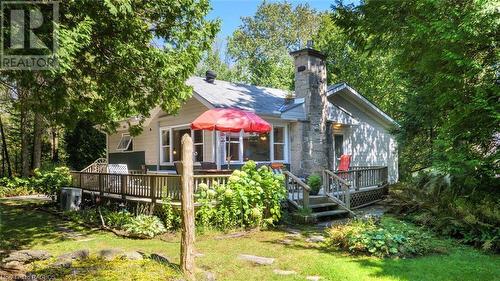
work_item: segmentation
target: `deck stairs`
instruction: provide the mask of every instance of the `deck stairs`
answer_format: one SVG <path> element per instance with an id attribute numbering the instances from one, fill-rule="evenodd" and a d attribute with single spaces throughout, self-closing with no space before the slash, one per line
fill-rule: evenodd
<path id="1" fill-rule="evenodd" d="M 339 216 L 345 215 L 349 213 L 348 211 L 344 209 L 339 207 L 338 203 L 334 202 L 330 197 L 322 195 L 317 195 L 313 196 L 310 196 L 309 201 L 309 206 L 312 211 L 311 215 L 317 219 L 334 217 Z"/>

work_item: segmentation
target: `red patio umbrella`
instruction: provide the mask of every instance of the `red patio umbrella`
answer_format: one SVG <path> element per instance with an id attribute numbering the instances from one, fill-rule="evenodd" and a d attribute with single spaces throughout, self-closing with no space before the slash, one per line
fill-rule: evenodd
<path id="1" fill-rule="evenodd" d="M 265 133 L 270 132 L 272 128 L 270 124 L 254 113 L 233 108 L 219 108 L 215 109 L 211 109 L 205 112 L 197 118 L 191 123 L 191 129 L 196 130 L 215 130 L 225 132 L 238 132 L 242 131 L 249 133 Z M 228 162 L 228 167 L 229 165 L 230 159 Z"/>

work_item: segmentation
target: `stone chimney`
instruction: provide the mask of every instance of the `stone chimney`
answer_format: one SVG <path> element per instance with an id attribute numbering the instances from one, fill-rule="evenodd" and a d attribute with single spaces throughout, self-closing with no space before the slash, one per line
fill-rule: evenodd
<path id="1" fill-rule="evenodd" d="M 326 96 L 327 86 L 327 80 L 325 60 L 326 56 L 318 51 L 311 48 L 313 44 L 308 44 L 308 48 L 289 53 L 294 58 L 295 72 L 295 94 L 296 98 L 304 98 L 305 102 L 305 106 L 306 120 L 297 124 L 296 130 L 293 134 L 302 136 L 301 140 L 297 139 L 292 145 L 292 160 L 296 166 L 299 163 L 300 169 L 294 172 L 304 175 L 316 174 L 321 175 L 322 171 L 328 168 L 328 156 L 329 148 L 327 142 L 328 135 L 327 116 L 327 100 Z"/>

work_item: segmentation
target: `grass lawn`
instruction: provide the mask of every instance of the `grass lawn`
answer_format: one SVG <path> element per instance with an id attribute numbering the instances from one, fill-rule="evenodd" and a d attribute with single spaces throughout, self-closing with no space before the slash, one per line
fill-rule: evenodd
<path id="1" fill-rule="evenodd" d="M 443 254 L 411 259 L 385 259 L 362 257 L 354 257 L 338 252 L 327 251 L 316 244 L 306 243 L 301 237 L 290 245 L 282 245 L 279 240 L 284 239 L 287 233 L 283 231 L 265 231 L 253 232 L 247 236 L 236 238 L 216 239 L 221 233 L 209 232 L 198 235 L 196 247 L 199 253 L 205 254 L 195 260 L 197 267 L 203 270 L 213 272 L 218 280 L 302 280 L 311 275 L 321 276 L 323 280 L 500 280 L 500 260 L 498 256 L 488 255 L 468 247 L 457 245 L 451 241 L 447 254 Z M 2 199 L 0 203 L 0 249 L 6 250 L 23 248 L 44 249 L 55 255 L 81 249 L 89 249 L 91 254 L 106 248 L 118 248 L 148 253 L 159 252 L 171 257 L 174 263 L 179 263 L 179 236 L 175 234 L 165 235 L 161 239 L 145 240 L 124 239 L 107 232 L 82 228 L 71 223 L 62 221 L 49 214 L 33 210 L 33 202 Z M 77 273 L 67 269 L 55 271 L 61 280 L 165 280 L 178 278 L 179 274 L 175 269 L 150 260 L 104 262 L 94 259 L 77 265 L 79 269 Z M 267 266 L 256 266 L 237 258 L 239 254 L 249 254 L 275 258 L 274 264 Z M 292 270 L 298 273 L 289 277 L 274 274 L 273 269 Z M 37 273 L 55 273 L 45 267 L 46 263 L 37 263 Z M 75 231 L 68 234 L 68 228 Z"/>

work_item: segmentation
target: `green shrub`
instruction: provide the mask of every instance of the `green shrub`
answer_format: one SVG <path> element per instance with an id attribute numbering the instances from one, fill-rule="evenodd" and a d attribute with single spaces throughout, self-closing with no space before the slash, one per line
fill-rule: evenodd
<path id="1" fill-rule="evenodd" d="M 310 194 L 312 195 L 316 195 L 318 194 L 321 187 L 321 177 L 318 175 L 312 175 L 307 178 L 307 184 L 311 189 Z"/>
<path id="2" fill-rule="evenodd" d="M 57 167 L 53 170 L 45 171 L 41 171 L 35 168 L 34 175 L 31 179 L 31 184 L 35 191 L 51 196 L 55 199 L 59 193 L 62 187 L 71 185 L 71 175 L 69 169 L 66 167 Z"/>
<path id="3" fill-rule="evenodd" d="M 159 218 L 154 216 L 143 215 L 139 215 L 134 218 L 128 223 L 123 226 L 123 229 L 127 231 L 131 235 L 143 238 L 152 238 L 157 235 L 165 232 L 166 230 L 163 224 Z"/>
<path id="4" fill-rule="evenodd" d="M 164 225 L 167 230 L 174 229 L 180 226 L 181 222 L 181 216 L 178 210 L 174 209 L 174 208 L 171 203 L 171 200 L 169 196 L 165 196 L 163 199 L 163 203 L 161 207 L 160 211 L 158 215 L 162 221 Z"/>
<path id="5" fill-rule="evenodd" d="M 275 223 L 282 217 L 281 204 L 285 197 L 284 179 L 282 175 L 275 175 L 267 166 L 263 166 L 257 169 L 255 162 L 247 161 L 241 170 L 234 171 L 225 185 L 217 185 L 209 187 L 204 184 L 200 185 L 196 197 L 201 206 L 196 213 L 196 217 L 198 225 L 215 227 L 221 229 L 226 229 L 238 227 L 265 227 Z"/>
<path id="6" fill-rule="evenodd" d="M 480 189 L 474 190 L 469 190 L 460 186 L 459 181 L 455 181 L 453 177 L 435 173 L 422 173 L 410 181 L 391 188 L 391 196 L 397 203 L 391 211 L 417 224 L 429 227 L 437 233 L 455 238 L 464 243 L 479 247 L 483 249 L 497 252 L 500 251 L 500 199 L 498 191 L 486 192 Z"/>
<path id="7" fill-rule="evenodd" d="M 29 179 L 15 177 L 11 178 L 4 177 L 0 179 L 0 197 L 7 197 L 18 196 L 29 195 L 35 193 L 32 187 Z"/>
<path id="8" fill-rule="evenodd" d="M 354 253 L 359 253 L 383 257 L 408 257 L 421 255 L 443 250 L 438 240 L 434 239 L 431 234 L 406 223 L 390 218 L 383 218 L 380 222 L 373 219 L 360 219 L 351 221 L 344 225 L 335 226 L 328 230 L 329 237 L 327 241 L 331 246 Z"/>
<path id="9" fill-rule="evenodd" d="M 131 214 L 127 211 L 123 210 L 125 211 L 113 212 L 107 212 L 103 214 L 103 217 L 107 225 L 107 226 L 119 229 L 121 229 L 126 225 L 132 222 L 133 218 L 132 214 Z"/>

